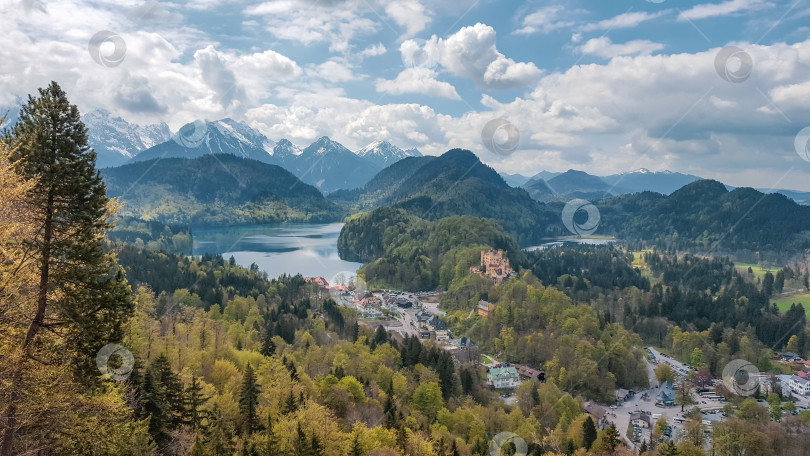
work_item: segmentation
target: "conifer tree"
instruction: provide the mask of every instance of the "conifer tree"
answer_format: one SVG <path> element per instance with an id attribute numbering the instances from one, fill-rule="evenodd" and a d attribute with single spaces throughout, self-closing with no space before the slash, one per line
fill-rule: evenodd
<path id="1" fill-rule="evenodd" d="M 258 412 L 258 398 L 260 389 L 252 366 L 248 363 L 243 379 L 239 402 L 239 408 L 242 420 L 243 428 L 243 432 L 248 435 L 252 434 L 259 427 Z"/>
<path id="2" fill-rule="evenodd" d="M 11 160 L 18 173 L 28 179 L 36 178 L 35 184 L 27 195 L 31 211 L 29 222 L 36 232 L 23 244 L 28 256 L 35 260 L 37 277 L 35 304 L 19 323 L 28 326 L 13 344 L 26 361 L 17 363 L 8 387 L 5 409 L 0 412 L 5 417 L 0 455 L 12 455 L 18 423 L 17 409 L 26 376 L 36 369 L 27 360 L 71 366 L 77 381 L 86 386 L 99 378 L 94 355 L 107 343 L 120 341 L 123 323 L 133 310 L 122 268 L 118 267 L 114 256 L 103 250 L 104 233 L 111 227 L 110 218 L 117 208 L 106 195 L 106 188 L 95 166 L 96 154 L 87 144 L 87 132 L 76 106 L 70 104 L 65 92 L 53 81 L 47 88 L 39 90 L 39 96 L 29 98 L 7 140 L 15 147 Z"/>
<path id="3" fill-rule="evenodd" d="M 594 442 L 597 438 L 597 430 L 594 422 L 591 416 L 588 416 L 583 423 L 583 439 L 585 448 L 589 450 Z"/>
<path id="4" fill-rule="evenodd" d="M 196 376 L 192 376 L 191 384 L 185 389 L 184 424 L 195 430 L 199 429 L 203 427 L 203 422 L 207 416 L 207 411 L 203 408 L 209 398 L 202 395 L 202 388 Z"/>

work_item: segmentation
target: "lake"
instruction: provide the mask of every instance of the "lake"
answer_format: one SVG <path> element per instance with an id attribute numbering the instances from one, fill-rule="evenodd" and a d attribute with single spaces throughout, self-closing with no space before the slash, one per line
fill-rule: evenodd
<path id="1" fill-rule="evenodd" d="M 523 250 L 529 251 L 540 250 L 555 246 L 572 245 L 602 245 L 615 242 L 613 239 L 591 238 L 559 238 L 557 239 L 549 240 L 538 245 L 525 248 Z"/>
<path id="2" fill-rule="evenodd" d="M 305 276 L 321 276 L 329 280 L 340 272 L 355 271 L 363 264 L 339 259 L 336 243 L 343 223 L 332 223 L 330 224 L 290 224 L 256 225 L 235 227 L 193 228 L 193 255 L 219 254 L 228 260 L 232 255 L 238 265 L 248 267 L 254 263 L 271 278 L 286 274 L 293 275 L 299 273 Z"/>

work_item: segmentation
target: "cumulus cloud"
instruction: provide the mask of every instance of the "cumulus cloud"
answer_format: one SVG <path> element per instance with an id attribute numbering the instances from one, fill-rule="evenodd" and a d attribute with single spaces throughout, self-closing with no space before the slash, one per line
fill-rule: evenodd
<path id="1" fill-rule="evenodd" d="M 385 54 L 388 51 L 382 43 L 378 43 L 368 47 L 359 53 L 361 57 L 373 57 Z"/>
<path id="2" fill-rule="evenodd" d="M 403 70 L 394 80 L 376 79 L 375 86 L 377 91 L 397 95 L 415 93 L 458 100 L 460 97 L 453 86 L 449 83 L 437 80 L 438 72 L 425 68 L 416 67 Z"/>
<path id="3" fill-rule="evenodd" d="M 594 55 L 608 59 L 619 56 L 636 55 L 647 55 L 665 48 L 663 44 L 654 42 L 647 40 L 633 40 L 625 43 L 615 44 L 607 37 L 589 39 L 587 42 L 578 48 L 581 53 L 585 54 Z"/>
<path id="4" fill-rule="evenodd" d="M 488 89 L 506 89 L 526 86 L 538 79 L 542 71 L 532 63 L 516 62 L 499 52 L 496 47 L 496 33 L 493 27 L 478 22 L 473 26 L 464 27 L 446 39 L 434 36 L 422 45 L 413 40 L 404 41 L 400 49 L 404 61 L 409 64 L 420 64 L 428 67 L 436 63 L 440 64 L 445 70 L 454 75 L 470 78 L 480 87 Z"/>
<path id="5" fill-rule="evenodd" d="M 364 76 L 354 73 L 352 65 L 348 63 L 345 59 L 339 58 L 333 58 L 323 63 L 310 67 L 307 72 L 310 76 L 314 76 L 327 81 L 335 83 L 344 82 L 360 79 Z"/>
<path id="6" fill-rule="evenodd" d="M 401 27 L 405 28 L 405 36 L 412 36 L 424 30 L 431 20 L 424 5 L 415 0 L 401 0 L 390 2 L 385 8 L 386 14 L 391 18 Z"/>

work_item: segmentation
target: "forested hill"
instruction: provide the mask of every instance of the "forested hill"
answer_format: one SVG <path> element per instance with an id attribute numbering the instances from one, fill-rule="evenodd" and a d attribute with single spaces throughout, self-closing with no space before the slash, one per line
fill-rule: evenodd
<path id="1" fill-rule="evenodd" d="M 596 202 L 601 214 L 599 233 L 615 235 L 619 238 L 627 240 L 643 240 L 678 249 L 710 249 L 791 252 L 799 252 L 810 247 L 810 207 L 800 205 L 780 194 L 766 194 L 750 188 L 739 188 L 729 192 L 722 183 L 712 180 L 701 180 L 687 185 L 668 196 L 647 192 L 621 196 Z"/>
<path id="2" fill-rule="evenodd" d="M 362 187 L 349 190 L 338 190 L 328 195 L 328 199 L 352 209 L 368 210 L 378 207 L 391 201 L 393 194 L 404 184 L 422 167 L 436 158 L 432 156 L 423 156 L 419 157 L 407 157 L 392 164 L 381 171 Z"/>
<path id="3" fill-rule="evenodd" d="M 280 167 L 230 155 L 208 155 L 193 159 L 170 158 L 145 161 L 102 170 L 109 197 L 121 197 L 125 204 L 121 215 L 158 220 L 166 223 L 212 225 L 226 225 L 288 221 L 325 222 L 339 220 L 342 215 L 338 207 L 325 199 L 318 189 L 302 182 L 291 173 Z"/>
<path id="4" fill-rule="evenodd" d="M 369 208 L 381 205 L 390 205 L 425 220 L 436 220 L 455 215 L 465 215 L 493 219 L 521 245 L 528 245 L 541 239 L 565 234 L 557 210 L 534 201 L 525 190 L 513 188 L 506 184 L 498 173 L 483 163 L 469 150 L 453 149 L 438 157 L 429 160 L 421 159 L 404 163 L 399 173 L 392 172 L 395 165 L 389 168 L 388 177 L 380 174 L 377 189 L 356 193 L 353 204 Z M 373 199 L 374 192 L 381 194 L 381 198 Z M 385 191 L 383 181 L 392 185 Z M 408 168 L 423 162 L 416 170 Z M 347 194 L 334 196 L 347 200 Z"/>

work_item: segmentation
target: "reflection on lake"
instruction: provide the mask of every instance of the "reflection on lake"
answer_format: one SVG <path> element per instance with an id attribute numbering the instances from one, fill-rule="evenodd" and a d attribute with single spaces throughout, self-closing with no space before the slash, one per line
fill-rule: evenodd
<path id="1" fill-rule="evenodd" d="M 612 239 L 590 238 L 562 238 L 550 240 L 539 245 L 525 248 L 526 251 L 542 250 L 551 247 L 569 245 L 602 245 L 614 242 L 616 241 Z"/>
<path id="2" fill-rule="evenodd" d="M 272 278 L 285 273 L 291 275 L 299 273 L 305 276 L 321 276 L 329 280 L 340 271 L 356 271 L 362 264 L 339 259 L 336 243 L 343 223 L 331 224 L 296 224 L 260 225 L 233 227 L 193 228 L 193 255 L 220 254 L 227 259 L 233 256 L 238 265 L 248 267 L 254 262 Z"/>

